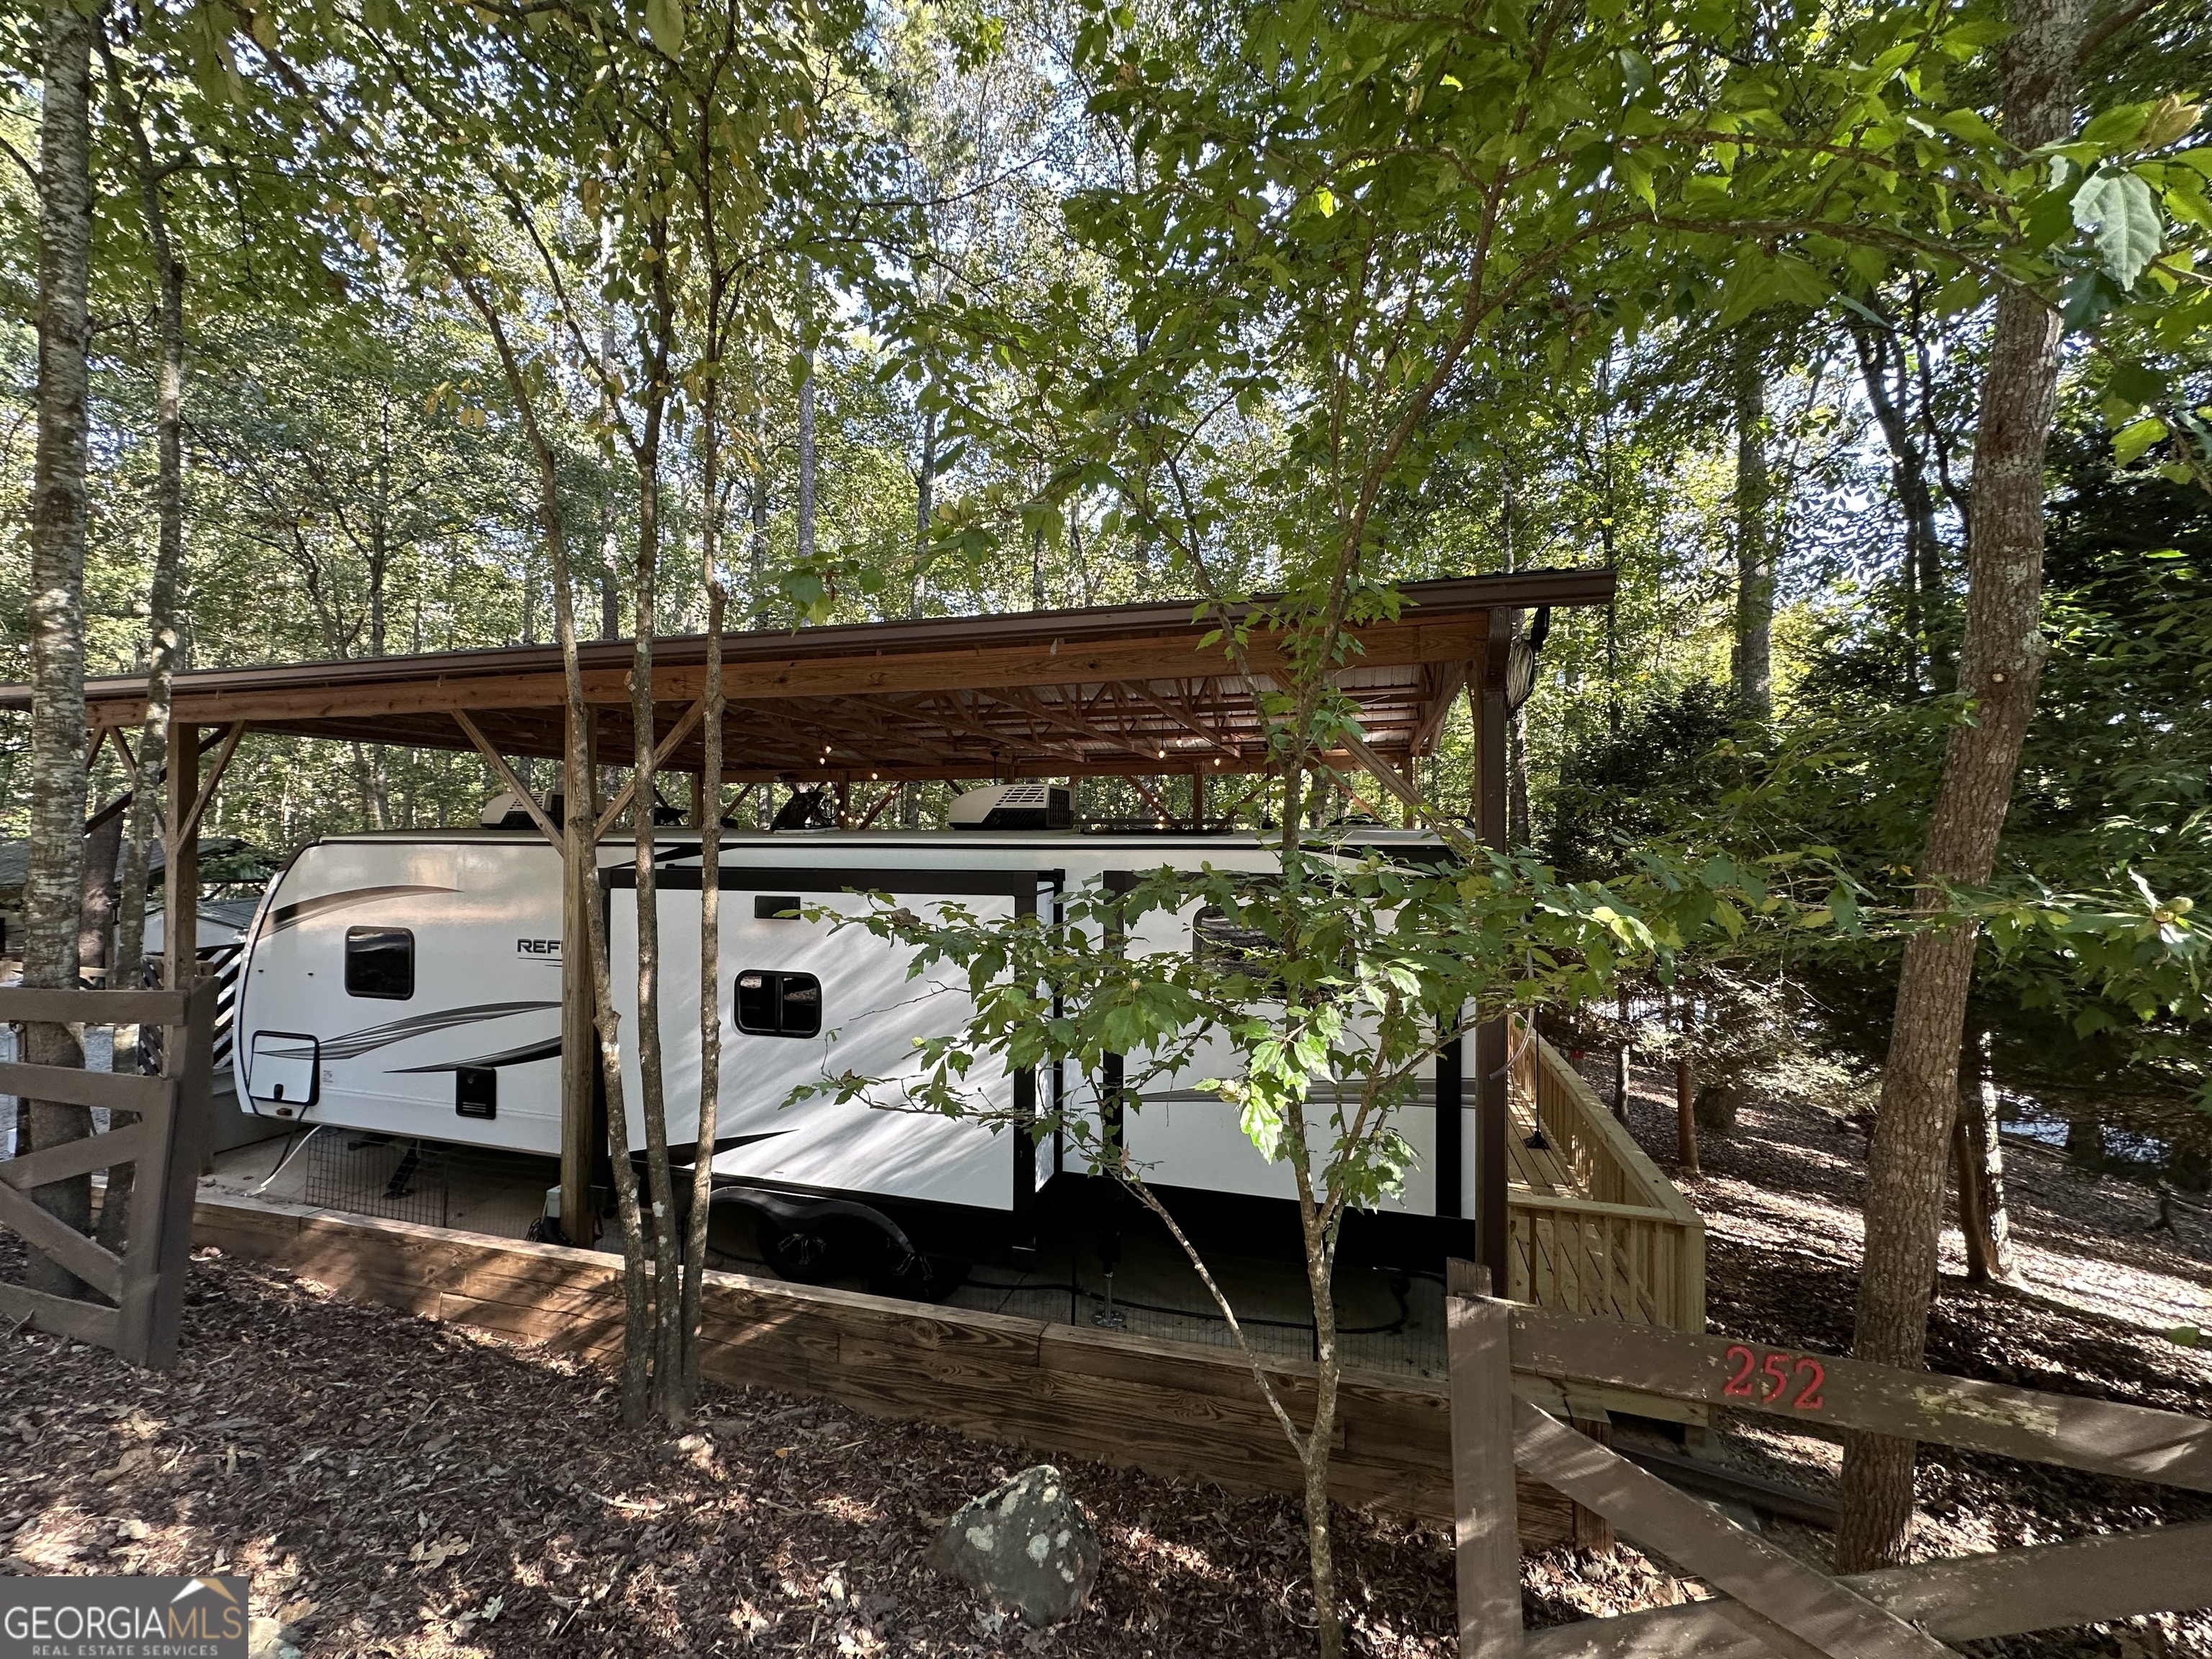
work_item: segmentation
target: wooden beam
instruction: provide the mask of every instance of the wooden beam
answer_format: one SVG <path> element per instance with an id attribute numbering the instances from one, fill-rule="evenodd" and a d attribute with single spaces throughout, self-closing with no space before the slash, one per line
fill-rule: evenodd
<path id="1" fill-rule="evenodd" d="M 1477 1025 L 1471 1047 L 1475 1073 L 1476 1137 L 1476 1222 L 1480 1255 L 1498 1287 L 1510 1285 L 1509 1158 L 1509 1038 L 1504 1020 L 1498 1017 Z M 1500 853 L 1507 848 L 1507 821 L 1504 683 L 1513 617 L 1508 611 L 1492 610 L 1480 653 L 1483 664 L 1476 722 L 1477 779 L 1473 813 L 1480 842 Z M 1470 681 L 1470 701 L 1477 696 L 1477 687 Z"/>
<path id="2" fill-rule="evenodd" d="M 1859 1659 L 1954 1659 L 1940 1642 L 1690 1496 L 1516 1398 L 1512 1406 L 1516 1460 L 1520 1468 L 1583 1505 L 1606 1516 L 1639 1543 L 1647 1543 L 1820 1653 Z"/>
<path id="3" fill-rule="evenodd" d="M 900 794 L 905 787 L 904 782 L 894 782 L 888 786 L 854 828 L 860 830 L 868 829 L 889 804 Z"/>
<path id="4" fill-rule="evenodd" d="M 653 749 L 653 764 L 656 774 L 682 741 L 702 722 L 705 707 L 703 698 L 692 702 L 678 722 Z M 635 794 L 635 776 L 626 781 L 609 806 L 600 814 L 597 826 L 597 836 L 603 839 L 618 821 Z"/>
<path id="5" fill-rule="evenodd" d="M 989 688 L 981 694 L 1020 710 L 1107 749 L 1119 750 L 1157 764 L 1157 749 L 1146 749 L 1125 734 L 1107 731 L 1094 723 L 1066 712 L 1064 702 L 1058 707 L 1045 701 L 1030 688 Z"/>
<path id="6" fill-rule="evenodd" d="M 1127 780 L 1144 800 L 1153 807 L 1157 823 L 1171 823 L 1174 817 L 1161 798 L 1147 787 L 1142 776 L 1130 774 Z"/>
<path id="7" fill-rule="evenodd" d="M 2212 1419 L 1871 1364 L 1838 1356 L 1753 1345 L 1654 1328 L 1614 1326 L 1522 1308 L 1515 1310 L 1515 1359 L 1519 1369 L 1571 1381 L 1626 1387 L 1731 1409 L 1753 1411 L 1833 1430 L 1856 1429 L 2203 1492 L 2212 1492 Z"/>
<path id="8" fill-rule="evenodd" d="M 1468 662 L 1443 665 L 1443 677 L 1434 696 L 1430 699 L 1407 744 L 1409 754 L 1417 755 L 1429 752 L 1438 732 L 1469 678 L 1471 666 Z"/>
<path id="9" fill-rule="evenodd" d="M 2118 1533 L 2062 1543 L 1978 1554 L 1844 1577 L 1837 1582 L 1949 1644 L 2185 1610 L 2212 1604 L 2212 1524 L 2200 1523 Z M 1771 1627 L 1731 1601 L 1714 1598 L 1615 1617 L 1591 1619 L 1528 1633 L 1526 1652 L 1535 1659 L 1771 1659 Z"/>
<path id="10" fill-rule="evenodd" d="M 164 983 L 173 991 L 188 988 L 196 976 L 198 883 L 198 836 L 175 833 L 174 827 L 187 821 L 192 811 L 199 779 L 200 731 L 191 720 L 173 719 L 168 730 L 166 783 L 167 824 L 173 827 L 165 840 L 164 892 Z"/>
<path id="11" fill-rule="evenodd" d="M 1448 1368 L 1451 1404 L 1450 1442 L 1455 1515 L 1455 1552 L 1460 1659 L 1510 1659 L 1521 1650 L 1523 1633 L 1515 1477 L 1510 1320 L 1505 1305 L 1491 1298 L 1487 1270 L 1461 1259 L 1446 1261 Z"/>
<path id="12" fill-rule="evenodd" d="M 1034 646 L 889 653 L 857 643 L 851 655 L 730 664 L 724 671 L 725 690 L 733 701 L 773 701 L 806 696 L 884 696 L 913 692 L 1173 679 L 1212 672 L 1194 643 L 1157 635 L 1054 651 Z M 175 719 L 210 724 L 243 720 L 258 727 L 304 720 L 354 719 L 500 709 L 555 710 L 565 706 L 565 681 L 559 671 L 545 670 L 463 677 L 428 672 L 420 679 L 196 691 L 186 685 L 177 695 Z M 1352 630 L 1364 647 L 1358 666 L 1370 670 L 1469 659 L 1481 653 L 1484 636 L 1480 621 L 1394 625 Z M 695 701 L 703 693 L 704 667 L 680 663 L 654 669 L 655 702 Z M 622 708 L 629 702 L 627 668 L 585 671 L 586 702 Z M 143 718 L 143 689 L 131 696 L 107 699 L 100 717 L 110 725 Z M 1255 645 L 1253 669 L 1262 676 L 1287 674 L 1291 664 L 1271 645 Z"/>
<path id="13" fill-rule="evenodd" d="M 1347 751 L 1394 796 L 1414 812 L 1425 814 L 1426 810 L 1416 788 L 1395 766 L 1382 757 L 1358 733 L 1346 730 L 1339 737 Z"/>
<path id="14" fill-rule="evenodd" d="M 1242 756 L 1239 745 L 1221 737 L 1218 732 L 1208 726 L 1187 711 L 1176 707 L 1154 694 L 1141 683 L 1124 681 L 1123 688 L 1130 696 L 1155 710 L 1193 733 L 1231 754 Z"/>
<path id="15" fill-rule="evenodd" d="M 199 823 L 244 733 L 246 723 L 238 720 L 228 726 L 214 762 L 204 781 L 194 780 L 199 784 L 181 823 L 173 825 L 169 834 L 172 842 L 197 838 Z"/>
<path id="16" fill-rule="evenodd" d="M 453 716 L 511 793 L 514 794 L 545 838 L 558 850 L 564 846 L 562 834 L 513 769 L 465 712 L 456 708 Z"/>

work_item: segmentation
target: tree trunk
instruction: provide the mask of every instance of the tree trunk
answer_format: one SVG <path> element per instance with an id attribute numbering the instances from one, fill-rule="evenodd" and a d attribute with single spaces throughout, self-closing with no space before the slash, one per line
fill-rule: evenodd
<path id="1" fill-rule="evenodd" d="M 1988 1072 L 1987 1032 L 1962 1041 L 1959 1079 L 1959 1113 L 1954 1146 L 1969 1281 L 2012 1280 L 2008 1219 L 2004 1197 L 2002 1154 L 1996 1093 Z"/>
<path id="2" fill-rule="evenodd" d="M 187 272 L 170 239 L 158 169 L 138 110 L 121 95 L 120 75 L 110 58 L 121 107 L 128 118 L 139 176 L 142 210 L 161 284 L 157 315 L 160 355 L 157 389 L 157 550 L 149 589 L 149 651 L 146 704 L 134 769 L 119 886 L 117 936 L 109 984 L 135 988 L 144 977 L 144 922 L 151 849 L 161 834 L 158 805 L 168 741 L 172 683 L 179 665 L 180 641 L 177 620 L 184 554 L 182 406 L 185 348 L 183 304 Z M 135 1164 L 111 1167 L 99 1228 L 100 1243 L 118 1250 L 125 1238 Z M 138 1065 L 139 1029 L 130 1025 L 116 1031 L 115 1070 L 135 1071 Z"/>
<path id="3" fill-rule="evenodd" d="M 117 905 L 118 868 L 125 813 L 118 811 L 85 837 L 81 885 L 77 947 L 81 975 L 95 984 L 101 982 L 109 963 L 110 932 Z"/>
<path id="4" fill-rule="evenodd" d="M 532 399 L 530 380 L 507 331 L 504 316 L 477 283 L 459 247 L 441 246 L 447 269 L 488 329 L 536 465 L 538 484 L 538 515 L 552 570 L 556 629 L 561 644 L 567 718 L 564 764 L 563 860 L 568 875 L 596 868 L 599 782 L 589 733 L 592 712 L 584 691 L 574 594 L 574 571 L 566 544 L 557 457 Z M 582 904 L 594 1005 L 594 1022 L 608 1119 L 609 1154 L 623 1243 L 625 1335 L 621 1386 L 626 1413 L 634 1400 L 642 1418 L 652 1329 L 643 1267 L 644 1251 L 635 1172 L 629 1158 L 627 1115 L 605 910 L 597 903 Z"/>
<path id="5" fill-rule="evenodd" d="M 654 809 L 657 800 L 653 646 L 657 623 L 657 567 L 659 534 L 660 443 L 665 410 L 672 314 L 662 260 L 654 264 L 657 335 L 647 370 L 646 403 L 641 441 L 635 452 L 639 490 L 631 711 L 635 735 L 633 814 L 637 939 L 636 988 L 640 1105 L 646 1144 L 646 1173 L 652 1220 L 650 1243 L 655 1270 L 651 1409 L 670 1421 L 684 1420 L 680 1253 L 668 1143 L 659 994 L 659 951 Z M 635 1416 L 626 1389 L 623 1410 L 635 1426 L 647 1402 L 639 1400 Z"/>
<path id="6" fill-rule="evenodd" d="M 1902 569 L 1907 690 L 1921 690 L 1919 668 L 1931 600 L 1940 592 L 1941 551 L 1934 497 L 1928 481 L 1925 459 L 1902 405 L 1907 385 L 1901 349 L 1893 332 L 1878 331 L 1861 319 L 1853 319 L 1850 328 L 1869 402 L 1890 454 L 1893 484 L 1904 524 L 1905 548 Z"/>
<path id="7" fill-rule="evenodd" d="M 798 392 L 798 476 L 796 515 L 796 557 L 801 567 L 812 563 L 816 550 L 817 471 L 816 384 L 813 346 L 811 341 L 806 343 L 805 370 Z"/>
<path id="8" fill-rule="evenodd" d="M 1977 884 L 1990 873 L 2046 649 L 2040 629 L 2045 454 L 2059 365 L 2060 319 L 2039 301 L 2010 289 L 1999 296 L 1980 396 L 1968 549 L 1968 590 L 1959 686 L 1975 700 L 1975 723 L 1952 730 L 1920 867 L 1919 908 L 1933 912 L 1945 902 L 1942 884 Z M 1863 1361 L 1911 1368 L 1922 1365 L 1942 1206 L 1946 1140 L 1957 1110 L 1958 1057 L 1976 947 L 1976 930 L 1963 924 L 1913 936 L 1906 944 L 1866 1189 L 1866 1247 L 1857 1300 L 1854 1355 Z M 2009 18 L 2016 31 L 2003 48 L 2005 137 L 2023 150 L 2058 140 L 2072 129 L 2080 0 L 2014 0 Z M 1912 1513 L 1914 1445 L 1909 1441 L 1858 1435 L 1847 1438 L 1838 1558 L 1843 1571 L 1861 1571 L 1898 1559 Z"/>
<path id="9" fill-rule="evenodd" d="M 1305 1262 L 1315 1320 L 1316 1398 L 1313 1419 L 1297 1449 L 1301 1460 L 1310 1572 L 1321 1659 L 1342 1659 L 1344 1632 L 1334 1568 L 1328 1481 L 1340 1370 L 1333 1289 L 1335 1237 L 1312 1185 L 1310 1153 L 1303 1109 L 1293 1109 L 1284 1116 L 1283 1141 L 1294 1177 Z"/>
<path id="10" fill-rule="evenodd" d="M 1696 1091 L 1693 1064 L 1686 1057 L 1677 1060 L 1674 1066 L 1677 1097 L 1678 1164 L 1680 1174 L 1695 1176 L 1701 1174 L 1695 1108 Z"/>
<path id="11" fill-rule="evenodd" d="M 95 24 L 66 0 L 50 0 L 44 11 L 41 70 L 37 422 L 32 521 L 32 579 L 28 620 L 32 711 L 28 758 L 30 849 L 22 901 L 25 930 L 22 982 L 26 987 L 69 988 L 76 986 L 86 788 L 83 599 L 89 330 L 87 297 L 91 225 L 88 112 L 89 58 Z M 88 1133 L 90 1115 L 81 1106 L 33 1100 L 27 1110 L 32 1149 L 57 1145 Z M 35 1188 L 34 1200 L 64 1223 L 82 1232 L 90 1222 L 90 1176 L 81 1176 Z M 33 1063 L 82 1066 L 81 1045 L 65 1025 L 27 1026 L 27 1057 Z M 66 1297 L 86 1293 L 75 1276 L 33 1250 L 24 1274 L 29 1287 Z"/>
<path id="12" fill-rule="evenodd" d="M 1776 574 L 1763 362 L 1757 340 L 1748 329 L 1739 329 L 1735 340 L 1734 389 L 1737 444 L 1735 487 L 1737 583 L 1731 688 L 1740 709 L 1761 720 L 1771 715 L 1771 632 L 1775 600 Z"/>
<path id="13" fill-rule="evenodd" d="M 922 613 L 922 595 L 931 520 L 933 513 L 933 491 L 937 453 L 937 413 L 933 410 L 924 413 L 920 468 L 917 475 L 915 565 L 909 594 L 908 617 L 919 617 Z"/>

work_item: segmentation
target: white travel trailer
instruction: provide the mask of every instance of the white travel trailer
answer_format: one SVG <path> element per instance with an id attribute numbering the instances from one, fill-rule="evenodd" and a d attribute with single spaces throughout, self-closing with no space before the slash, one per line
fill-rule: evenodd
<path id="1" fill-rule="evenodd" d="M 1033 828 L 722 834 L 720 874 L 721 1054 L 716 1200 L 755 1209 L 771 1262 L 794 1278 L 829 1271 L 823 1241 L 841 1227 L 876 1231 L 900 1266 L 920 1271 L 928 1252 L 967 1257 L 1033 1240 L 1040 1195 L 1085 1176 L 1079 1149 L 1058 1139 L 891 1108 L 898 1078 L 915 1064 L 915 1040 L 956 1028 L 971 1011 L 963 984 L 943 971 L 912 979 L 901 946 L 797 915 L 804 907 L 858 909 L 861 893 L 886 892 L 918 909 L 952 898 L 987 915 L 1048 912 L 1065 894 L 1163 866 L 1267 872 L 1274 852 L 1252 835 L 1115 835 Z M 252 928 L 235 1015 L 238 1100 L 256 1115 L 402 1137 L 553 1155 L 560 1147 L 560 858 L 535 831 L 490 829 L 334 836 L 305 848 L 272 884 Z M 1204 1054 L 1186 1073 L 1148 1089 L 1120 1127 L 1131 1156 L 1158 1186 L 1186 1193 L 1286 1200 L 1293 1188 L 1286 1170 L 1265 1164 L 1238 1129 L 1235 1109 L 1189 1086 L 1221 1066 Z M 658 831 L 662 1036 L 670 1139 L 680 1147 L 695 1141 L 699 1081 L 700 864 L 696 831 Z M 1449 1114 L 1440 1138 L 1430 1094 L 1401 1123 L 1417 1159 L 1390 1210 L 1410 1218 L 1457 1217 L 1472 1182 L 1471 1137 Z M 600 848 L 601 879 L 624 1033 L 634 1032 L 637 920 L 634 845 L 627 837 Z M 978 1068 L 968 1083 L 996 1105 L 1096 1115 L 1088 1079 Z M 869 1100 L 786 1103 L 795 1088 L 850 1073 L 884 1080 Z M 1194 912 L 1145 918 L 1132 943 L 1146 951 L 1190 947 Z M 1006 794 L 1044 796 L 1041 786 L 1000 787 L 995 813 L 964 804 L 953 822 L 1037 822 L 1043 811 L 1009 813 Z M 624 1036 L 624 1091 L 632 1147 L 643 1145 L 635 1043 Z M 1376 830 L 1374 842 L 1434 844 L 1411 832 Z"/>

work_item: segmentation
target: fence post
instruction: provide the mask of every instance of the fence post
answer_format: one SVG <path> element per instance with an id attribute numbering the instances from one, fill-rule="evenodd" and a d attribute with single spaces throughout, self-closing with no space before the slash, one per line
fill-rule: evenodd
<path id="1" fill-rule="evenodd" d="M 1504 1304 L 1492 1300 L 1488 1268 L 1456 1258 L 1447 1261 L 1446 1303 L 1455 1507 L 1455 1547 L 1461 1659 L 1513 1659 L 1522 1647 L 1522 1628 L 1519 1575 L 1520 1553 L 1514 1468 L 1509 1313 Z"/>

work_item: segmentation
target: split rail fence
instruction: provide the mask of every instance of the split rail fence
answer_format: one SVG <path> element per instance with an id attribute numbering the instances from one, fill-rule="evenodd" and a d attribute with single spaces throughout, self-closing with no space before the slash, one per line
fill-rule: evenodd
<path id="1" fill-rule="evenodd" d="M 67 1297 L 0 1281 L 0 1318 L 109 1348 L 135 1364 L 166 1370 L 173 1367 L 193 1223 L 195 1190 L 212 1126 L 209 1087 L 217 988 L 210 979 L 180 990 L 91 990 L 0 989 L 0 1023 L 158 1028 L 161 1036 L 160 1071 L 155 1076 L 16 1062 L 0 1063 L 0 1092 L 31 1100 L 110 1110 L 110 1128 L 0 1160 L 0 1225 L 105 1300 Z M 126 1231 L 119 1255 L 48 1212 L 35 1200 L 40 1188 L 126 1164 L 134 1165 Z"/>
<path id="2" fill-rule="evenodd" d="M 1693 1652 L 1706 1659 L 1781 1654 L 1796 1659 L 1950 1659 L 1944 1644 L 2212 1605 L 2212 1523 L 2165 1526 L 1838 1577 L 1826 1576 L 1514 1394 L 1512 1372 L 1535 1372 L 1563 1385 L 1617 1388 L 1841 1429 L 1869 1431 L 2203 1492 L 2212 1492 L 2212 1419 L 1866 1364 L 1844 1358 L 1566 1316 L 1491 1297 L 1485 1271 L 1455 1261 L 1447 1289 L 1462 1659 L 1651 1659 Z M 1607 1518 L 1722 1593 L 1713 1600 L 1530 1632 L 1523 1630 L 1515 1516 L 1516 1470 Z"/>

